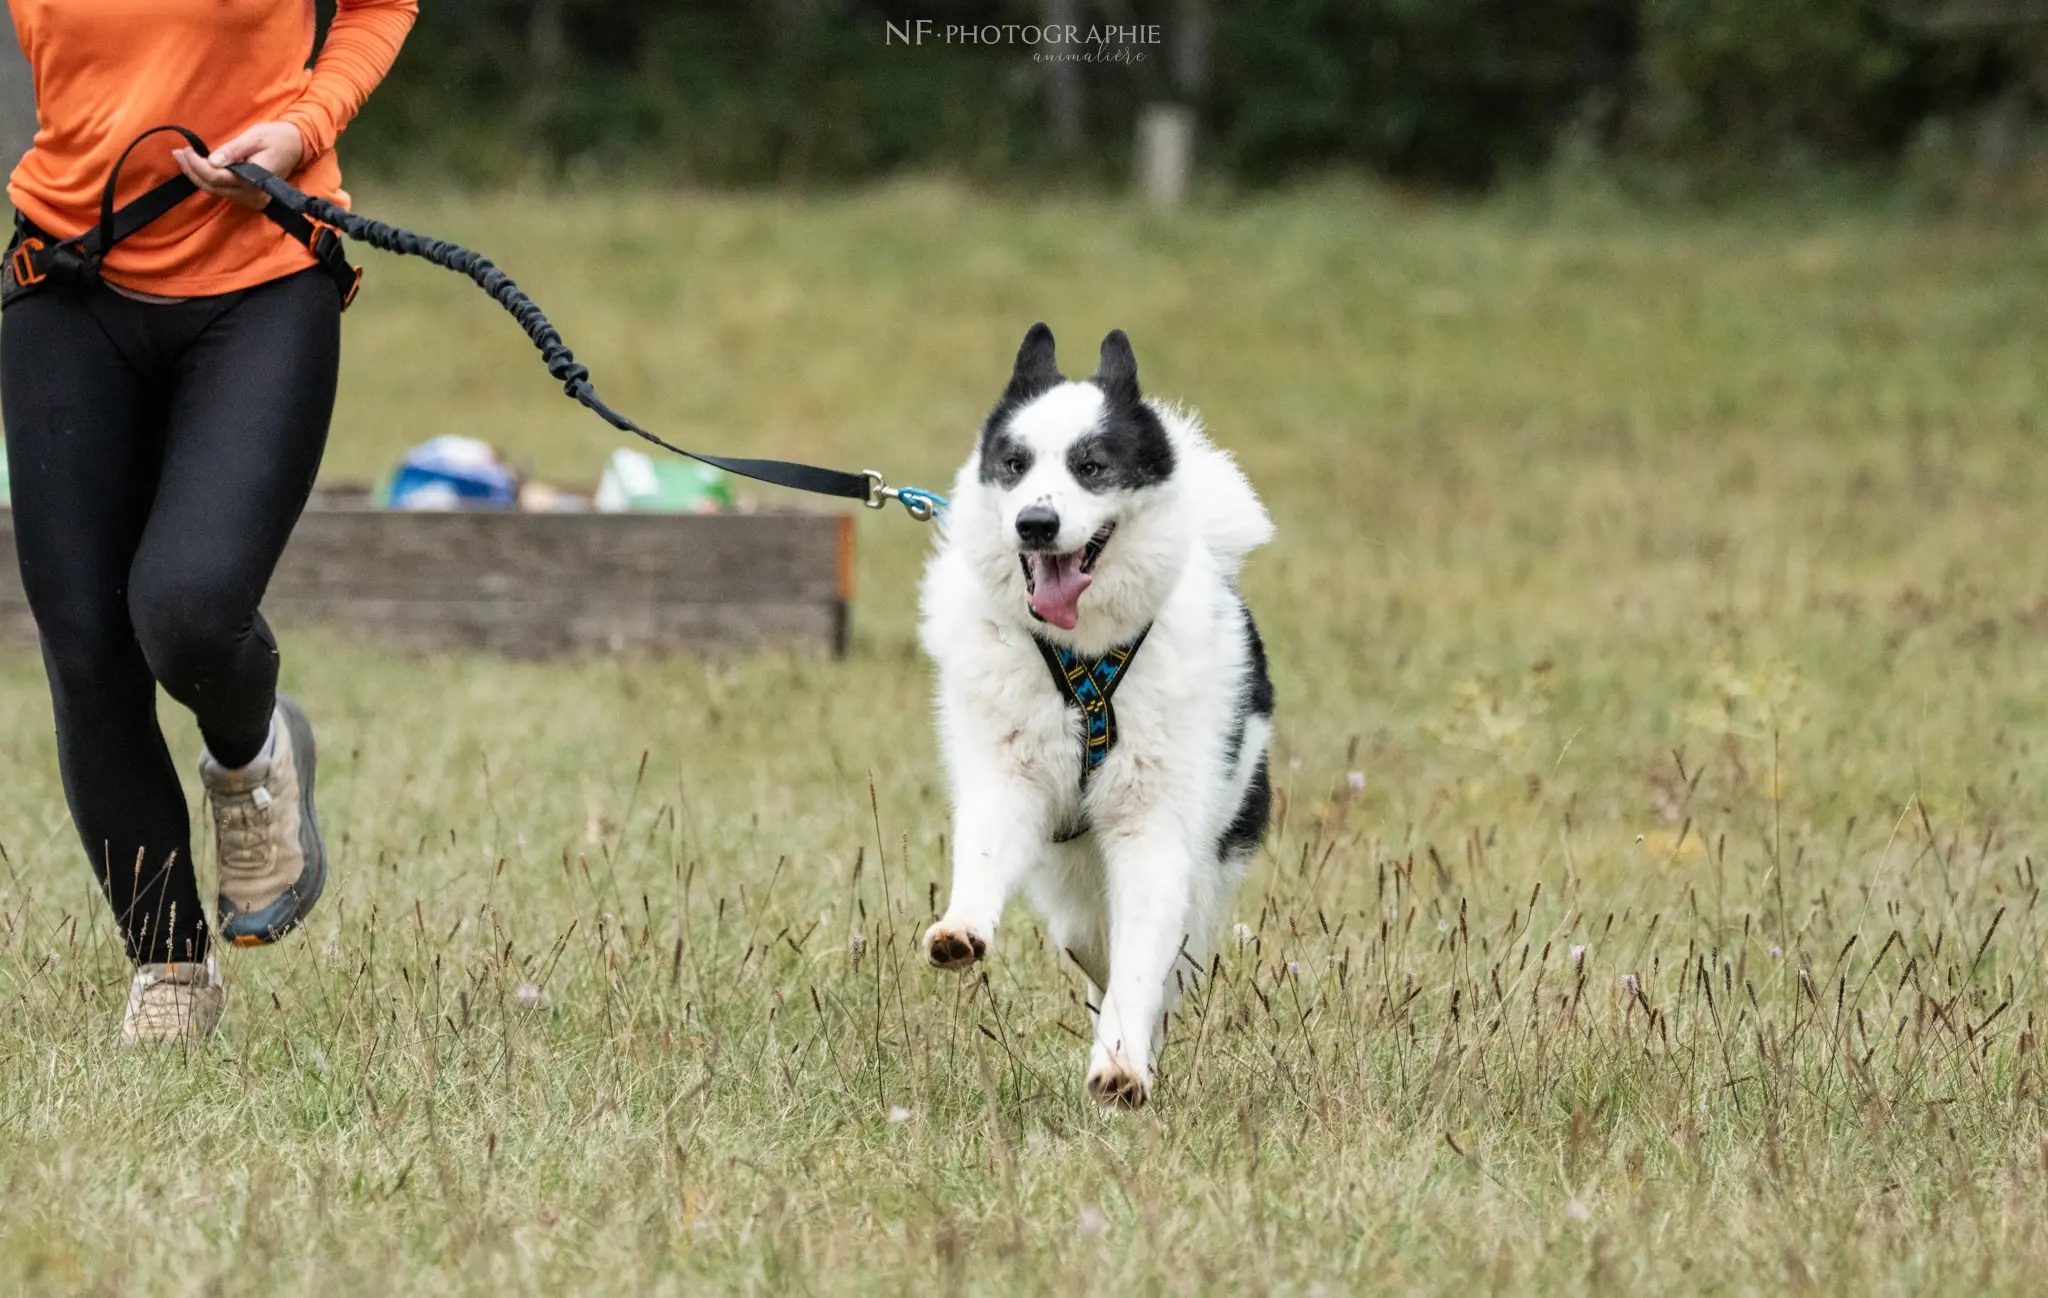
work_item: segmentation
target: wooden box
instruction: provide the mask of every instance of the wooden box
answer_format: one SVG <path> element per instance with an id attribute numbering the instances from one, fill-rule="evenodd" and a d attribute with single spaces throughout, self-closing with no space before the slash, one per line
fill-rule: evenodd
<path id="1" fill-rule="evenodd" d="M 368 508 L 362 490 L 319 491 L 299 523 L 263 603 L 264 615 L 282 628 L 315 622 L 380 641 L 418 649 L 482 649 L 524 659 L 604 652 L 695 653 L 774 648 L 842 655 L 847 645 L 853 557 L 853 519 L 844 515 L 789 513 L 730 515 L 379 511 Z M 0 640 L 33 644 L 34 627 L 19 583 L 11 512 L 0 508 Z"/>

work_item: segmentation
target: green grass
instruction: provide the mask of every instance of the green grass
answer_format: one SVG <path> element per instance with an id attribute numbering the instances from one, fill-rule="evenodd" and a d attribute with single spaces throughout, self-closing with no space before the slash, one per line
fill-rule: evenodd
<path id="1" fill-rule="evenodd" d="M 854 655 L 840 663 L 781 658 L 536 666 L 387 654 L 311 630 L 286 635 L 285 677 L 322 728 L 322 801 L 338 871 L 309 929 L 276 950 L 226 953 L 230 1018 L 208 1047 L 153 1057 L 110 1045 L 127 974 L 65 818 L 37 662 L 0 658 L 0 1286 L 31 1293 L 902 1292 L 2033 1292 L 2048 1258 L 2043 871 L 2048 859 L 2048 549 L 2041 546 L 2048 235 L 2036 229 L 1765 211 L 1687 219 L 1429 207 L 1338 185 L 1161 222 L 1113 205 L 1057 199 L 1018 209 L 933 184 L 822 199 L 607 196 L 441 201 L 363 189 L 361 208 L 489 251 L 545 304 L 618 405 L 686 443 L 843 463 L 942 488 L 1032 319 L 1051 321 L 1078 371 L 1111 326 L 1131 331 L 1148 389 L 1194 402 L 1267 496 L 1281 532 L 1245 579 L 1274 651 L 1279 825 L 1238 903 L 1220 978 L 1176 1025 L 1153 1108 L 1105 1118 L 1085 1103 L 1082 988 L 1016 908 L 983 982 L 925 972 L 913 946 L 944 878 L 945 803 L 909 621 L 923 534 L 899 515 L 863 517 Z M 445 273 L 378 259 L 355 311 L 330 476 L 366 479 L 434 432 L 487 435 L 560 480 L 591 480 L 615 438 L 556 394 L 509 322 Z"/>

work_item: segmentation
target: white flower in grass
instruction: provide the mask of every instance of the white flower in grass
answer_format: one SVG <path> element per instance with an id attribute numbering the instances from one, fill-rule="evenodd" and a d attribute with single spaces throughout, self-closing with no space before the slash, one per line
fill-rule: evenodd
<path id="1" fill-rule="evenodd" d="M 1623 989 L 1632 997 L 1640 996 L 1641 988 L 1639 975 L 1635 973 L 1627 973 L 1622 975 L 1621 982 Z"/>
<path id="2" fill-rule="evenodd" d="M 1286 965 L 1286 971 L 1289 977 L 1298 977 L 1301 971 L 1301 967 L 1298 961 L 1288 961 Z"/>
<path id="3" fill-rule="evenodd" d="M 1237 945 L 1241 947 L 1250 943 L 1254 940 L 1255 936 L 1254 930 L 1249 926 L 1241 922 L 1234 925 L 1233 934 Z"/>
<path id="4" fill-rule="evenodd" d="M 1085 1238 L 1099 1238 L 1107 1233 L 1109 1224 L 1106 1218 L 1095 1209 L 1088 1208 L 1081 1211 L 1077 1224 L 1077 1232 Z"/>
<path id="5" fill-rule="evenodd" d="M 1769 957 L 1773 960 L 1781 959 L 1783 953 L 1781 947 L 1774 944 L 1768 948 Z"/>
<path id="6" fill-rule="evenodd" d="M 1565 1213 L 1566 1217 L 1573 1222 L 1582 1224 L 1590 1221 L 1592 1214 L 1589 1206 L 1582 1201 L 1575 1198 L 1566 1204 Z"/>
<path id="7" fill-rule="evenodd" d="M 536 984 L 529 982 L 521 982 L 514 991 L 514 998 L 519 1004 L 530 1007 L 537 1006 L 541 999 L 541 990 Z"/>
<path id="8" fill-rule="evenodd" d="M 900 1105 L 892 1105 L 887 1112 L 887 1120 L 892 1125 L 899 1125 L 908 1121 L 911 1115 L 908 1109 Z"/>
<path id="9" fill-rule="evenodd" d="M 1571 946 L 1570 955 L 1572 965 L 1575 970 L 1582 970 L 1587 949 L 1584 944 Z"/>
<path id="10" fill-rule="evenodd" d="M 1366 778 L 1363 771 L 1355 770 L 1347 772 L 1346 781 L 1348 789 L 1353 792 L 1362 792 L 1366 784 Z"/>

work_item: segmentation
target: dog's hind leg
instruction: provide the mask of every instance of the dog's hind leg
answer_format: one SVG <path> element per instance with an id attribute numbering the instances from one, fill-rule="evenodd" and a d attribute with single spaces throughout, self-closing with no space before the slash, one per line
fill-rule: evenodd
<path id="1" fill-rule="evenodd" d="M 1188 930 L 1163 987 L 1162 1023 L 1168 1022 L 1186 997 L 1199 996 L 1210 975 L 1217 933 L 1238 891 L 1249 860 L 1249 853 L 1232 852 L 1198 868 L 1189 909 Z"/>
<path id="2" fill-rule="evenodd" d="M 1057 951 L 1071 959 L 1090 981 L 1090 1009 L 1099 1007 L 1109 974 L 1107 902 L 1102 864 L 1090 838 L 1048 846 L 1043 869 L 1033 874 L 1025 885 L 1031 901 L 1046 920 L 1049 935 Z"/>
<path id="3" fill-rule="evenodd" d="M 973 789 L 962 801 L 955 815 L 951 890 L 945 914 L 925 933 L 924 948 L 933 967 L 952 970 L 966 969 L 984 956 L 992 944 L 1002 912 L 1044 850 L 1046 810 L 1043 794 L 1021 779 Z"/>

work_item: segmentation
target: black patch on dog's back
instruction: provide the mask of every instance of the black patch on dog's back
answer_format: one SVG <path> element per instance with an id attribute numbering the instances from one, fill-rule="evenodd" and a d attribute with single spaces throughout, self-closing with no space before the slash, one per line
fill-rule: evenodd
<path id="1" fill-rule="evenodd" d="M 1116 329 L 1104 338 L 1098 372 L 1088 380 L 1102 391 L 1105 404 L 1099 427 L 1073 442 L 1067 454 L 1067 467 L 1079 485 L 1090 492 L 1131 491 L 1157 485 L 1173 474 L 1176 459 L 1171 440 L 1156 413 L 1143 403 L 1134 354 L 1125 332 Z"/>
<path id="2" fill-rule="evenodd" d="M 1268 669 L 1268 661 L 1262 638 L 1250 611 L 1245 608 L 1245 631 L 1247 643 L 1247 701 L 1245 710 L 1251 714 L 1270 718 L 1274 710 L 1275 696 Z"/>
<path id="3" fill-rule="evenodd" d="M 1249 609 L 1244 607 L 1246 664 L 1227 752 L 1227 762 L 1234 768 L 1240 757 L 1247 724 L 1254 717 L 1270 719 L 1274 709 L 1274 692 L 1263 642 Z M 1262 839 L 1270 819 L 1271 797 L 1267 757 L 1263 752 L 1234 817 L 1221 836 L 1217 848 L 1219 859 L 1253 850 Z"/>
<path id="4" fill-rule="evenodd" d="M 1054 336 L 1042 321 L 1031 326 L 1019 348 L 1011 378 L 998 402 L 986 418 L 980 439 L 979 478 L 983 483 L 1005 488 L 1012 486 L 1029 470 L 1033 458 L 1030 450 L 1009 436 L 1007 427 L 1010 417 L 1023 406 L 1066 381 L 1056 365 Z M 1011 461 L 1021 459 L 1022 468 L 1011 468 Z"/>
<path id="5" fill-rule="evenodd" d="M 1239 604 L 1243 614 L 1246 657 L 1246 667 L 1235 712 L 1232 730 L 1226 744 L 1226 763 L 1234 767 L 1238 761 L 1248 720 L 1255 716 L 1270 719 L 1274 709 L 1274 692 L 1268 669 L 1268 662 L 1262 639 L 1248 607 Z"/>
<path id="6" fill-rule="evenodd" d="M 1266 757 L 1262 754 L 1232 822 L 1225 829 L 1218 843 L 1217 856 L 1226 858 L 1254 850 L 1262 839 L 1270 817 L 1271 794 Z"/>

